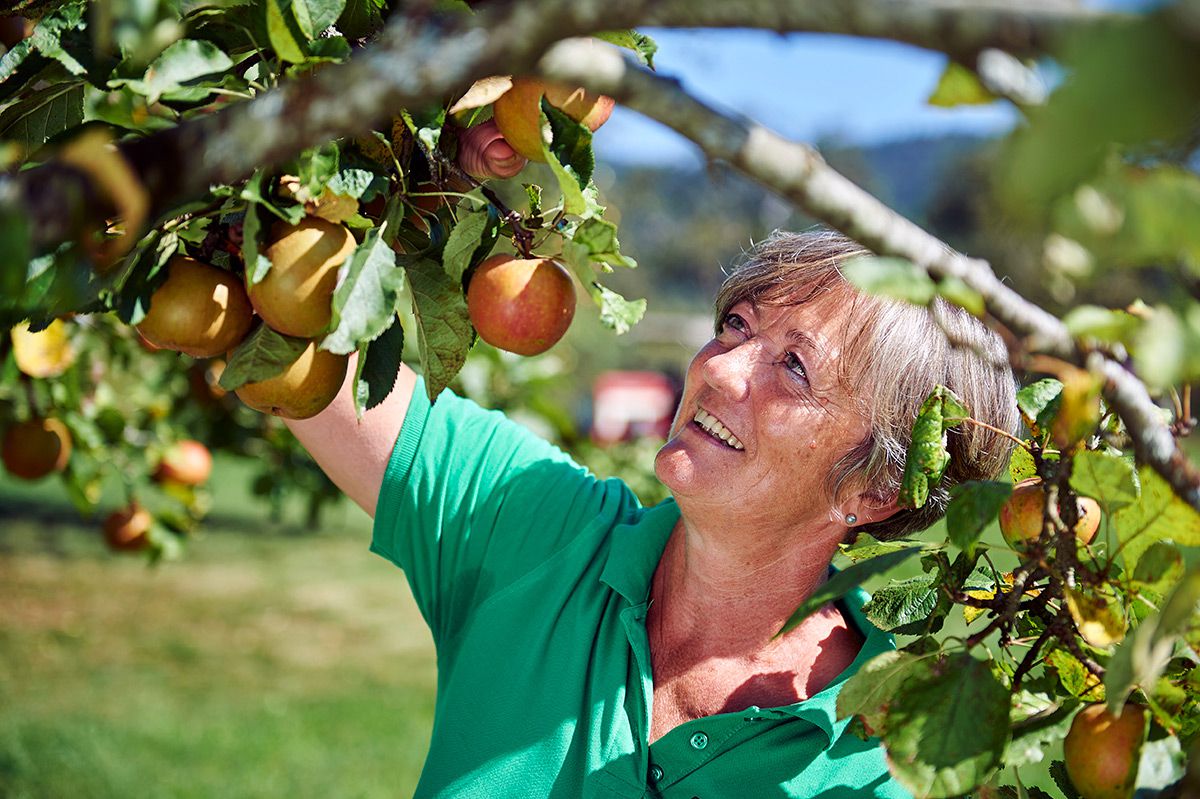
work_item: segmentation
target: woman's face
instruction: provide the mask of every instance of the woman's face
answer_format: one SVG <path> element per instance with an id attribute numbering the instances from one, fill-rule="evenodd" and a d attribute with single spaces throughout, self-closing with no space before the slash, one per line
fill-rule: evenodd
<path id="1" fill-rule="evenodd" d="M 745 301 L 733 306 L 722 321 L 717 336 L 697 353 L 688 369 L 683 395 L 669 438 L 655 460 L 656 474 L 680 501 L 694 508 L 737 509 L 747 523 L 777 523 L 791 527 L 807 524 L 827 524 L 855 508 L 833 508 L 826 494 L 826 481 L 834 464 L 866 438 L 870 427 L 839 380 L 840 345 L 847 339 L 846 325 L 852 324 L 852 294 L 837 290 L 803 305 L 783 306 L 758 305 Z"/>

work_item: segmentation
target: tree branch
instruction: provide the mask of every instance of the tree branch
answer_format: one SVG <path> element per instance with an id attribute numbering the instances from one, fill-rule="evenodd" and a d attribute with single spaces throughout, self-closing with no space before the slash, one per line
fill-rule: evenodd
<path id="1" fill-rule="evenodd" d="M 948 52 L 957 58 L 972 59 L 989 47 L 1030 55 L 1047 51 L 1068 29 L 1112 18 L 1111 14 L 1082 9 L 1065 2 L 1008 5 L 992 0 L 968 4 L 947 0 L 903 4 L 885 0 L 748 0 L 735 3 L 696 3 L 691 0 L 548 0 L 539 3 L 515 2 L 490 6 L 473 16 L 450 21 L 417 15 L 393 18 L 379 39 L 343 65 L 331 66 L 306 79 L 287 82 L 275 91 L 163 132 L 120 144 L 120 150 L 150 194 L 152 219 L 182 202 L 202 197 L 210 185 L 237 183 L 261 167 L 272 168 L 314 144 L 367 132 L 379 120 L 404 108 L 439 102 L 484 76 L 528 71 L 551 44 L 563 38 L 646 24 L 680 27 L 752 27 L 783 31 L 814 31 L 893 39 Z M 60 209 L 60 218 L 88 220 L 64 231 L 40 215 L 32 217 L 33 249 L 41 253 L 103 220 L 81 194 L 37 169 L 0 177 L 0 204 L 14 197 L 27 204 Z"/>
<path id="2" fill-rule="evenodd" d="M 619 102 L 672 128 L 699 145 L 707 157 L 725 161 L 806 211 L 880 254 L 904 257 L 938 277 L 956 277 L 983 296 L 988 311 L 1007 327 L 1027 337 L 1024 345 L 1030 352 L 1043 352 L 1080 365 L 1088 365 L 1106 378 L 1105 393 L 1123 419 L 1140 458 L 1165 478 L 1180 497 L 1200 511 L 1200 473 L 1188 460 L 1158 414 L 1145 386 L 1118 364 L 1097 354 L 1087 355 L 1078 348 L 1061 321 L 998 281 L 987 261 L 966 257 L 891 209 L 828 166 L 813 148 L 785 139 L 758 124 L 709 107 L 684 92 L 676 82 L 643 69 L 610 50 L 582 46 L 579 41 L 564 41 L 554 46 L 538 64 L 543 75 L 616 97 Z"/>

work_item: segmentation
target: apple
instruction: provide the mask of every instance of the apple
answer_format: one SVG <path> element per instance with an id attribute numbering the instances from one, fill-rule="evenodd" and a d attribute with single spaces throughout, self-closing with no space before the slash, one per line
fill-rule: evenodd
<path id="1" fill-rule="evenodd" d="M 349 357 L 317 349 L 317 343 L 313 340 L 296 361 L 280 374 L 262 381 L 247 383 L 235 390 L 235 394 L 247 405 L 256 410 L 289 419 L 304 419 L 314 416 L 330 404 L 338 393 L 345 379 Z"/>
<path id="2" fill-rule="evenodd" d="M 513 78 L 511 88 L 497 99 L 493 105 L 493 118 L 503 136 L 516 152 L 533 161 L 544 162 L 543 144 L 549 131 L 544 130 L 541 121 L 541 101 L 543 97 L 554 107 L 594 131 L 608 120 L 614 105 L 613 99 L 607 96 L 590 94 L 582 89 L 531 78 Z"/>
<path id="3" fill-rule="evenodd" d="M 154 477 L 157 481 L 174 483 L 191 486 L 201 485 L 208 480 L 212 469 L 212 456 L 206 445 L 194 440 L 186 439 L 177 442 L 167 449 L 155 472 Z"/>
<path id="4" fill-rule="evenodd" d="M 121 551 L 135 551 L 145 548 L 149 543 L 148 533 L 152 525 L 153 519 L 149 512 L 135 502 L 125 508 L 114 512 L 105 519 L 103 526 L 105 539 L 110 548 Z"/>
<path id="5" fill-rule="evenodd" d="M 337 283 L 338 270 L 357 245 L 350 231 L 342 225 L 309 215 L 295 225 L 280 222 L 273 226 L 265 253 L 273 264 L 266 276 L 248 289 L 249 300 L 257 314 L 275 330 L 286 335 L 309 338 L 322 334 L 331 322 L 331 299 Z"/>
<path id="6" fill-rule="evenodd" d="M 52 418 L 30 420 L 12 425 L 5 432 L 0 450 L 0 459 L 10 474 L 25 480 L 37 480 L 53 472 L 61 472 L 66 466 L 72 450 L 72 441 L 69 431 L 61 421 Z"/>
<path id="7" fill-rule="evenodd" d="M 1120 716 L 1113 716 L 1104 704 L 1089 705 L 1076 714 L 1063 744 L 1065 765 L 1072 784 L 1084 799 L 1129 799 L 1133 796 L 1141 752 L 1146 736 L 1147 712 L 1145 707 L 1129 702 L 1123 707 Z"/>
<path id="8" fill-rule="evenodd" d="M 472 323 L 482 339 L 493 346 L 522 355 L 534 355 L 546 351 L 564 335 L 573 318 L 576 303 L 574 286 L 568 271 L 553 259 L 516 259 L 508 255 L 496 255 L 487 259 L 478 266 L 469 283 L 467 297 L 468 310 Z"/>
<path id="9" fill-rule="evenodd" d="M 168 275 L 164 283 L 152 294 L 149 309 L 136 328 L 141 337 L 151 345 L 185 353 L 194 357 L 210 357 L 228 351 L 241 342 L 251 327 L 253 316 L 251 306 L 241 282 L 231 273 L 186 256 L 175 256 L 167 263 Z"/>
<path id="10" fill-rule="evenodd" d="M 1040 478 L 1031 478 L 1016 484 L 1011 495 L 1002 507 L 999 516 L 999 523 L 1004 540 L 1017 552 L 1024 552 L 1032 542 L 1040 537 L 1043 526 L 1043 510 L 1045 506 L 1045 495 Z M 1101 513 L 1099 503 L 1087 497 L 1077 497 L 1077 521 L 1073 531 L 1080 544 L 1087 544 L 1092 541 L 1099 527 Z"/>

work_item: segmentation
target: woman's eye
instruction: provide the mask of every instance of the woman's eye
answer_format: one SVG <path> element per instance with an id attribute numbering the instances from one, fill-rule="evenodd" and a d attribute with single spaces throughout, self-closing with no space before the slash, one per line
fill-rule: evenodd
<path id="1" fill-rule="evenodd" d="M 735 330 L 741 332 L 745 332 L 747 326 L 744 319 L 737 314 L 728 312 L 722 321 L 722 328 Z"/>
<path id="2" fill-rule="evenodd" d="M 801 377 L 807 378 L 807 374 L 804 366 L 800 359 L 793 353 L 786 352 L 783 359 L 784 366 Z"/>

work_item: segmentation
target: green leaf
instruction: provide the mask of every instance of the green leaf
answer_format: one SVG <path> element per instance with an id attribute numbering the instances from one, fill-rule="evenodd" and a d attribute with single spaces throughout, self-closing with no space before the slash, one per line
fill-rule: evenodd
<path id="1" fill-rule="evenodd" d="M 640 63 L 647 67 L 653 69 L 653 58 L 659 48 L 652 38 L 635 30 L 616 30 L 596 33 L 594 37 L 631 51 L 636 55 Z"/>
<path id="2" fill-rule="evenodd" d="M 271 46 L 282 60 L 293 63 L 303 62 L 308 55 L 304 46 L 305 38 L 293 13 L 291 0 L 265 0 L 266 25 Z"/>
<path id="3" fill-rule="evenodd" d="M 940 481 L 949 463 L 950 458 L 947 448 L 947 429 L 955 426 L 968 416 L 967 410 L 948 388 L 939 384 L 922 404 L 912 430 L 912 438 L 909 445 L 898 503 L 903 507 L 914 508 L 922 507 L 928 499 L 929 493 Z"/>
<path id="4" fill-rule="evenodd" d="M 896 581 L 874 592 L 870 601 L 863 606 L 862 611 L 870 622 L 885 632 L 910 635 L 920 634 L 929 627 L 940 598 L 939 579 L 929 576 L 920 576 Z"/>
<path id="5" fill-rule="evenodd" d="M 927 101 L 929 105 L 940 107 L 952 107 L 962 105 L 984 105 L 994 103 L 998 98 L 984 86 L 975 73 L 957 62 L 950 61 L 940 77 L 937 85 Z"/>
<path id="6" fill-rule="evenodd" d="M 337 21 L 337 27 L 348 37 L 357 39 L 365 37 L 382 27 L 383 21 L 382 13 L 387 6 L 386 0 L 347 0 L 345 8 Z"/>
<path id="7" fill-rule="evenodd" d="M 460 213 L 458 222 L 451 231 L 442 254 L 442 264 L 445 271 L 451 278 L 461 281 L 464 273 L 470 265 L 472 257 L 482 241 L 489 221 L 489 213 L 487 209 Z"/>
<path id="8" fill-rule="evenodd" d="M 625 333 L 641 320 L 646 310 L 646 299 L 630 300 L 594 281 L 589 288 L 589 292 L 600 309 L 600 322 L 620 336 Z"/>
<path id="9" fill-rule="evenodd" d="M 581 191 L 589 185 L 594 167 L 594 157 L 592 149 L 592 131 L 553 106 L 543 98 L 541 105 L 542 111 L 549 123 L 551 134 L 551 142 L 543 149 L 554 156 L 554 160 L 566 171 L 574 177 Z"/>
<path id="10" fill-rule="evenodd" d="M 1022 388 L 1017 393 L 1016 399 L 1018 408 L 1025 423 L 1038 436 L 1049 431 L 1060 406 L 1063 387 L 1062 381 L 1052 378 L 1045 378 Z"/>
<path id="11" fill-rule="evenodd" d="M 1030 451 L 1024 447 L 1014 447 L 1009 461 L 1009 474 L 1014 484 L 1037 476 L 1036 464 Z"/>
<path id="12" fill-rule="evenodd" d="M 371 409 L 383 402 L 392 391 L 401 365 L 404 340 L 404 330 L 398 317 L 376 340 L 360 347 L 355 382 L 355 405 L 357 414 L 360 419 L 363 412 Z"/>
<path id="13" fill-rule="evenodd" d="M 184 39 L 173 43 L 152 62 L 140 80 L 114 80 L 109 83 L 114 87 L 124 85 L 145 96 L 149 105 L 157 102 L 164 94 L 180 88 L 187 83 L 206 76 L 225 72 L 233 67 L 233 60 L 211 41 Z"/>
<path id="14" fill-rule="evenodd" d="M 414 314 L 417 326 L 418 343 L 427 393 L 432 402 L 458 373 L 474 340 L 474 336 L 460 282 L 447 275 L 440 263 L 424 257 L 403 258 L 412 293 Z"/>
<path id="15" fill-rule="evenodd" d="M 232 352 L 218 384 L 227 391 L 233 391 L 248 383 L 262 381 L 279 375 L 291 364 L 295 362 L 310 344 L 308 339 L 281 335 L 265 324 L 261 324 Z"/>
<path id="16" fill-rule="evenodd" d="M 316 147 L 310 148 L 301 153 L 296 162 L 297 176 L 300 182 L 312 198 L 320 197 L 329 181 L 338 174 L 340 154 L 336 143 L 329 143 Z"/>
<path id="17" fill-rule="evenodd" d="M 996 520 L 1001 508 L 1012 493 L 1012 484 L 990 481 L 971 481 L 952 487 L 951 500 L 946 513 L 946 524 L 949 540 L 962 550 L 970 552 L 986 527 Z"/>
<path id="18" fill-rule="evenodd" d="M 926 676 L 905 681 L 886 710 L 881 734 L 888 754 L 889 766 L 896 778 L 917 797 L 951 797 L 971 792 L 1000 764 L 1010 731 L 1010 693 L 994 674 L 990 664 L 964 653 L 941 660 Z"/>
<path id="19" fill-rule="evenodd" d="M 413 111 L 405 110 L 401 115 L 407 126 L 416 138 L 427 150 L 432 151 L 438 147 L 442 130 L 445 124 L 446 110 L 443 106 L 430 106 Z"/>
<path id="20" fill-rule="evenodd" d="M 883 727 L 885 710 L 903 691 L 910 681 L 919 682 L 927 678 L 932 672 L 936 660 L 928 656 L 919 656 L 894 650 L 883 653 L 871 659 L 844 683 L 837 697 L 836 708 L 838 720 L 860 715 L 875 734 Z"/>
<path id="21" fill-rule="evenodd" d="M 27 276 L 27 267 L 32 255 L 31 249 L 29 221 L 23 209 L 14 205 L 0 204 L 0 251 L 6 255 L 0 263 L 0 299 L 0 303 L 9 297 L 20 296 Z"/>
<path id="22" fill-rule="evenodd" d="M 1200 87 L 1193 78 L 1199 67 L 1194 47 L 1168 15 L 1156 14 L 1130 18 L 1128 24 L 1091 26 L 1065 39 L 1063 49 L 1056 55 L 1071 78 L 1061 83 L 1043 107 L 1027 109 L 1027 122 L 1009 139 L 1004 156 L 996 165 L 997 193 L 1003 206 L 1023 219 L 1045 220 L 1051 201 L 1068 193 L 1097 172 L 1116 144 L 1135 149 L 1142 143 L 1184 141 L 1195 125 L 1195 109 L 1200 101 Z"/>
<path id="23" fill-rule="evenodd" d="M 1142 320 L 1123 310 L 1114 310 L 1092 305 L 1081 305 L 1070 310 L 1063 319 L 1069 333 L 1077 338 L 1106 343 L 1128 343 L 1132 341 L 1142 325 Z"/>
<path id="24" fill-rule="evenodd" d="M 619 242 L 616 235 L 617 227 L 613 222 L 596 217 L 585 220 L 576 227 L 569 240 L 569 245 L 578 251 L 572 253 L 571 260 L 576 261 L 586 258 L 586 260 L 633 268 L 637 266 L 636 261 L 621 254 Z"/>
<path id="25" fill-rule="evenodd" d="M 1175 495 L 1169 485 L 1150 467 L 1143 466 L 1137 471 L 1142 493 L 1138 501 L 1115 512 L 1112 517 L 1123 552 L 1127 569 L 1132 569 L 1146 550 L 1157 541 L 1170 540 L 1183 546 L 1200 546 L 1200 515 L 1184 501 Z"/>
<path id="26" fill-rule="evenodd" d="M 1157 542 L 1145 551 L 1139 559 L 1132 575 L 1140 594 L 1149 591 L 1161 598 L 1173 586 L 1178 582 L 1185 572 L 1185 563 L 1181 551 L 1173 545 L 1163 542 Z"/>
<path id="27" fill-rule="evenodd" d="M 47 57 L 57 60 L 61 64 L 73 75 L 80 76 L 86 73 L 87 69 L 68 49 L 76 49 L 81 43 L 74 34 L 83 30 L 86 26 L 84 19 L 86 3 L 74 0 L 60 6 L 44 16 L 38 23 L 28 40 L 33 48 Z"/>
<path id="28" fill-rule="evenodd" d="M 332 300 L 331 332 L 322 341 L 321 348 L 337 354 L 347 354 L 356 350 L 363 344 L 374 340 L 392 324 L 400 290 L 404 281 L 404 272 L 396 266 L 396 254 L 383 240 L 380 229 L 376 227 L 370 230 L 363 241 L 339 268 L 337 285 Z"/>
<path id="29" fill-rule="evenodd" d="M 1096 499 L 1101 505 L 1105 512 L 1109 513 L 1137 501 L 1139 493 L 1137 480 L 1132 462 L 1120 456 L 1099 451 L 1083 450 L 1073 458 L 1070 484 L 1078 493 Z"/>
<path id="30" fill-rule="evenodd" d="M 27 152 L 33 152 L 51 138 L 83 122 L 85 88 L 83 83 L 65 82 L 52 84 L 32 93 L 20 101 L 9 106 L 0 113 L 0 139 L 16 141 L 24 147 Z"/>
<path id="31" fill-rule="evenodd" d="M 1063 688 L 1073 696 L 1089 702 L 1104 701 L 1104 687 L 1100 679 L 1090 673 L 1083 664 L 1075 656 L 1065 649 L 1054 649 L 1046 657 L 1047 664 L 1054 669 Z"/>
<path id="32" fill-rule="evenodd" d="M 1040 763 L 1044 760 L 1046 751 L 1062 741 L 1070 727 L 1076 705 L 1071 701 L 1047 713 L 1039 713 L 1030 721 L 1014 724 L 1012 738 L 1006 747 L 1003 759 L 1006 766 L 1011 767 Z M 1050 708 L 1056 707 L 1051 703 Z"/>
<path id="33" fill-rule="evenodd" d="M 346 0 L 293 0 L 292 9 L 301 30 L 309 40 L 317 39 L 322 32 L 335 23 L 346 7 Z"/>
<path id="34" fill-rule="evenodd" d="M 1188 759 L 1181 746 L 1180 739 L 1172 734 L 1162 738 L 1147 741 L 1143 745 L 1139 761 L 1135 785 L 1135 796 L 1148 795 L 1158 795 L 1182 779 L 1187 772 Z"/>
<path id="35" fill-rule="evenodd" d="M 869 559 L 884 554 L 909 549 L 915 544 L 924 551 L 935 551 L 941 546 L 925 542 L 899 541 L 879 541 L 866 532 L 860 532 L 852 544 L 839 544 L 840 554 L 855 562 Z"/>
<path id="36" fill-rule="evenodd" d="M 860 256 L 849 260 L 843 265 L 841 270 L 846 279 L 864 293 L 901 300 L 918 305 L 926 305 L 937 295 L 937 286 L 925 271 L 908 260 L 890 257 Z"/>
<path id="37" fill-rule="evenodd" d="M 793 612 L 775 637 L 785 634 L 794 628 L 807 617 L 827 603 L 837 600 L 869 578 L 885 573 L 921 551 L 920 546 L 913 546 L 856 563 L 837 573 L 823 584 Z"/>
<path id="38" fill-rule="evenodd" d="M 334 194 L 359 199 L 365 194 L 375 180 L 375 176 L 372 172 L 362 169 L 351 168 L 341 170 L 328 181 L 326 188 Z"/>
<path id="39" fill-rule="evenodd" d="M 245 266 L 245 275 L 248 286 L 252 286 L 263 280 L 267 275 L 272 266 L 270 259 L 262 252 L 260 241 L 262 228 L 258 204 L 250 202 L 247 206 L 242 228 L 243 238 L 241 247 L 243 259 Z"/>
<path id="40" fill-rule="evenodd" d="M 152 231 L 137 244 L 129 257 L 131 266 L 119 290 L 116 301 L 116 310 L 119 318 L 128 325 L 140 324 L 149 308 L 152 294 L 167 279 L 167 270 L 163 268 L 178 251 L 179 239 L 174 232 L 163 233 L 158 231 Z"/>
<path id="41" fill-rule="evenodd" d="M 1123 641 L 1109 661 L 1105 676 L 1105 688 L 1110 712 L 1119 713 L 1132 689 L 1139 686 L 1152 695 L 1154 685 L 1172 657 L 1177 641 L 1200 626 L 1200 565 L 1192 567 L 1175 587 L 1162 605 L 1159 612 L 1148 617 Z"/>
<path id="42" fill-rule="evenodd" d="M 982 295 L 977 291 L 958 278 L 952 277 L 946 277 L 937 282 L 937 294 L 947 301 L 962 308 L 976 317 L 982 317 L 986 310 L 985 303 Z"/>

